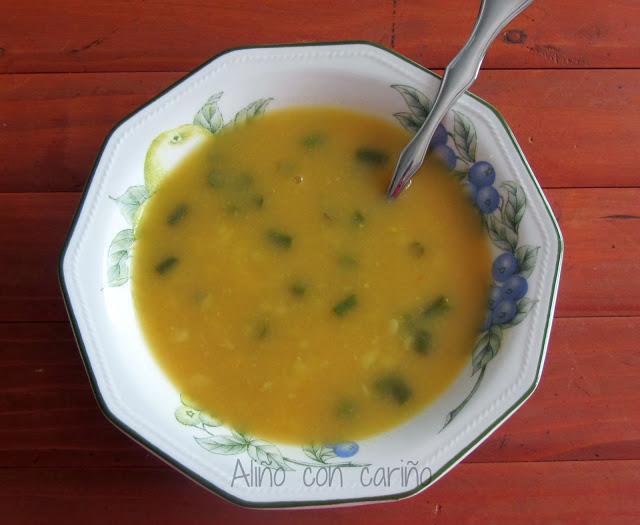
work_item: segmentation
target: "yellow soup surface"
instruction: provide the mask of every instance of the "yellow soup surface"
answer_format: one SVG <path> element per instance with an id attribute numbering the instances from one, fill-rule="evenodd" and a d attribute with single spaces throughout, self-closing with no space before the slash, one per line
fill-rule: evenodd
<path id="1" fill-rule="evenodd" d="M 410 188 L 392 203 L 384 196 L 397 156 L 410 137 L 402 128 L 370 116 L 335 108 L 292 108 L 268 113 L 247 123 L 223 129 L 188 155 L 161 183 L 145 205 L 137 228 L 132 268 L 133 295 L 141 326 L 156 359 L 181 392 L 206 412 L 241 432 L 289 443 L 328 443 L 370 436 L 407 420 L 443 392 L 470 359 L 471 350 L 484 316 L 490 280 L 490 248 L 480 218 L 454 174 L 429 157 Z"/>

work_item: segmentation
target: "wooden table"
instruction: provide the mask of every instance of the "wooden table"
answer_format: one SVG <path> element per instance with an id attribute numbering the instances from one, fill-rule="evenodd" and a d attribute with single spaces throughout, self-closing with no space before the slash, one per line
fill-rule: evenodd
<path id="1" fill-rule="evenodd" d="M 296 523 L 579 524 L 640 523 L 640 62 L 640 3 L 636 0 L 538 0 L 503 33 L 489 53 L 474 91 L 498 107 L 512 126 L 559 219 L 566 242 L 566 253 L 553 332 L 541 385 L 530 401 L 462 464 L 426 492 L 402 502 L 363 507 L 309 511 L 257 511 L 238 508 L 209 493 L 171 469 L 113 428 L 98 411 L 69 329 L 56 278 L 57 256 L 93 161 L 106 132 L 127 113 L 209 57 L 229 47 L 256 43 L 367 39 L 393 48 L 430 68 L 443 68 L 470 31 L 478 1 L 466 0 L 231 1 L 100 1 L 58 0 L 45 2 L 6 0 L 0 18 L 0 400 L 0 522 L 9 525 L 24 523 Z"/>

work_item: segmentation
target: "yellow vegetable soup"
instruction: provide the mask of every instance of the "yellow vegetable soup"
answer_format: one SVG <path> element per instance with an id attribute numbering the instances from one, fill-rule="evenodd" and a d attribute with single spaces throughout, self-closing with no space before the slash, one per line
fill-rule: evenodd
<path id="1" fill-rule="evenodd" d="M 442 393 L 469 360 L 474 340 L 483 321 L 490 281 L 489 245 L 478 214 L 454 175 L 431 158 L 397 201 L 386 201 L 385 190 L 398 154 L 410 137 L 401 128 L 370 116 L 334 108 L 294 108 L 270 112 L 245 124 L 226 128 L 209 138 L 162 181 L 144 208 L 137 230 L 132 273 L 134 302 L 144 333 L 157 360 L 181 392 L 201 409 L 235 429 L 261 437 L 291 443 L 327 443 L 366 437 L 405 421 Z"/>

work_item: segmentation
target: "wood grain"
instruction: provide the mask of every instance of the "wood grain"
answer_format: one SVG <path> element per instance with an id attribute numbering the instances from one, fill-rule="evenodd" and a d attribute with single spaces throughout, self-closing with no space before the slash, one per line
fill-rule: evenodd
<path id="1" fill-rule="evenodd" d="M 79 200 L 79 193 L 20 194 L 0 194 L 0 245 L 2 249 L 0 260 L 0 272 L 4 277 L 0 283 L 0 321 L 62 321 L 66 317 L 57 279 L 57 262 L 73 212 Z"/>
<path id="2" fill-rule="evenodd" d="M 546 187 L 640 186 L 640 172 L 637 168 L 637 149 L 632 144 L 640 144 L 640 70 L 588 71 L 485 71 L 473 88 L 502 112 L 513 129 L 539 180 Z M 94 74 L 0 75 L 0 151 L 24 153 L 11 155 L 11 162 L 0 162 L 0 191 L 77 191 L 82 188 L 106 134 L 119 120 L 180 77 L 184 73 L 114 73 Z"/>
<path id="3" fill-rule="evenodd" d="M 627 189 L 551 189 L 546 192 L 560 223 L 567 246 L 556 312 L 557 316 L 585 316 L 640 315 L 640 280 L 635 277 L 640 274 L 640 245 L 637 241 L 640 235 L 640 188 Z M 0 321 L 62 321 L 67 319 L 58 291 L 56 261 L 79 198 L 78 193 L 0 193 L 0 244 L 7 255 L 0 258 L 0 273 L 5 277 L 0 284 Z"/>
<path id="4" fill-rule="evenodd" d="M 636 525 L 640 509 L 637 488 L 640 484 L 640 461 L 590 461 L 582 462 L 480 464 L 464 464 L 455 469 L 424 493 L 403 501 L 372 506 L 316 510 L 312 511 L 286 510 L 263 511 L 243 509 L 226 502 L 183 478 L 180 474 L 168 468 L 128 468 L 0 469 L 0 508 L 3 518 L 13 525 L 40 523 L 83 523 L 100 524 L 125 523 L 228 524 L 282 524 L 317 523 L 377 525 L 416 523 L 435 525 L 456 525 L 498 523 L 537 525 L 585 524 Z"/>
<path id="5" fill-rule="evenodd" d="M 597 68 L 640 67 L 640 33 L 636 30 L 640 15 L 640 4 L 633 0 L 607 0 L 589 3 L 588 7 L 580 3 L 554 0 L 537 0 L 528 9 L 513 21 L 492 45 L 483 64 L 484 68 Z M 467 38 L 475 19 L 477 2 L 466 0 L 451 0 L 446 3 L 446 9 L 433 8 L 442 4 L 417 0 L 398 0 L 396 8 L 395 35 L 394 43 L 398 51 L 430 67 L 445 67 Z"/>
<path id="6" fill-rule="evenodd" d="M 1 117 L 0 150 L 9 152 L 17 149 L 30 154 L 12 155 L 12 161 L 0 164 L 0 188 L 5 191 L 80 191 L 88 177 L 101 145 L 110 129 L 128 114 L 180 77 L 180 73 L 116 73 L 112 74 L 86 74 L 8 75 L 0 76 L 0 113 Z"/>
<path id="7" fill-rule="evenodd" d="M 172 71 L 190 69 L 230 47 L 280 42 L 366 39 L 392 47 L 433 68 L 442 68 L 450 61 L 469 34 L 478 6 L 478 0 L 449 0 L 446 5 L 434 0 L 388 0 L 292 2 L 284 0 L 272 0 L 268 2 L 236 1 L 200 2 L 193 0 L 171 3 L 156 0 L 144 2 L 94 1 L 88 11 L 85 2 L 74 0 L 20 3 L 9 0 L 8 15 L 0 18 L 0 72 Z M 636 29 L 640 14 L 640 7 L 635 0 L 610 0 L 589 3 L 589 8 L 580 8 L 573 2 L 539 0 L 512 23 L 492 47 L 484 64 L 485 68 L 567 68 L 638 67 L 640 58 L 640 35 Z"/>
<path id="8" fill-rule="evenodd" d="M 556 313 L 561 316 L 640 315 L 640 245 L 638 241 L 640 234 L 640 189 L 560 189 L 545 192 L 561 225 L 566 249 Z"/>
<path id="9" fill-rule="evenodd" d="M 640 365 L 640 317 L 623 318 L 569 318 L 556 320 L 541 384 L 532 399 L 465 461 L 474 463 L 579 460 L 640 460 L 640 420 L 636 414 L 640 399 L 640 391 L 636 387 L 637 370 Z M 0 345 L 2 349 L 0 365 L 0 465 L 7 467 L 130 467 L 161 466 L 161 462 L 115 429 L 98 410 L 68 325 L 64 323 L 0 323 Z"/>
<path id="10" fill-rule="evenodd" d="M 161 71 L 188 70 L 231 47 L 284 42 L 365 39 L 388 45 L 391 41 L 392 5 L 391 0 L 333 0 L 318 2 L 293 2 L 285 0 L 262 2 L 243 0 L 207 2 L 188 0 L 173 3 L 160 0 L 143 1 L 93 1 L 89 10 L 85 1 L 65 0 L 20 3 L 10 0 L 13 4 L 10 16 L 0 17 L 0 45 L 3 49 L 0 59 L 0 72 Z"/>
<path id="11" fill-rule="evenodd" d="M 640 459 L 640 419 L 637 415 L 637 408 L 640 404 L 640 393 L 635 385 L 640 359 L 640 317 L 603 317 L 599 318 L 561 318 L 554 321 L 547 357 L 540 385 L 526 405 L 519 411 L 469 458 L 472 462 L 593 460 L 602 459 Z"/>

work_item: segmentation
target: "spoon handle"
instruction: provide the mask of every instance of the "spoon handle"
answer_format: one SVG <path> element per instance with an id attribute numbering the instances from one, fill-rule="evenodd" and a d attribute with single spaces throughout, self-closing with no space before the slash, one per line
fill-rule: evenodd
<path id="1" fill-rule="evenodd" d="M 438 125 L 459 97 L 473 82 L 477 78 L 481 64 L 490 44 L 504 27 L 534 0 L 483 0 L 477 20 L 470 37 L 464 46 L 447 67 L 437 95 L 428 116 L 413 138 L 401 154 L 393 177 L 387 191 L 388 198 L 395 198 L 407 185 L 424 160 L 429 144 Z"/>

